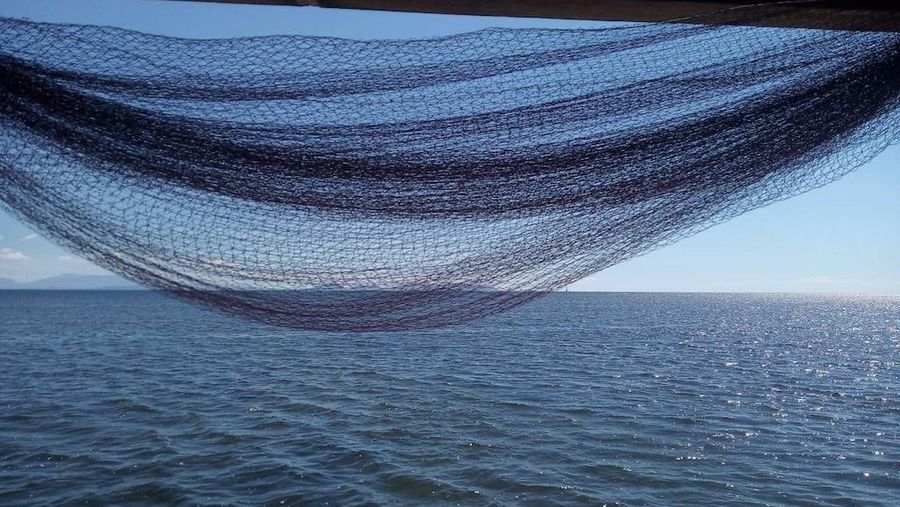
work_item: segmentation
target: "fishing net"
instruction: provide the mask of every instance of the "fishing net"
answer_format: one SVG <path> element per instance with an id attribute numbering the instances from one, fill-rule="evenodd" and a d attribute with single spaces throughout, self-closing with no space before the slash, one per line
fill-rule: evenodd
<path id="1" fill-rule="evenodd" d="M 299 36 L 203 40 L 163 37 L 114 28 L 1 19 L 0 24 L 0 204 L 62 246 L 125 277 L 184 299 L 276 325 L 323 330 L 393 330 L 435 327 L 494 314 L 747 211 L 830 182 L 856 168 L 897 140 L 900 89 L 900 34 L 725 25 L 710 22 L 619 24 L 600 29 L 491 29 L 427 40 L 365 41 Z M 736 14 L 751 19 L 769 11 L 742 9 Z"/>

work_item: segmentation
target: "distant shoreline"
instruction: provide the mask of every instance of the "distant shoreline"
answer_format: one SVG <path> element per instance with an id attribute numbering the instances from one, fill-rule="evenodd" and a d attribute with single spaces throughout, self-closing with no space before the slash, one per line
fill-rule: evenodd
<path id="1" fill-rule="evenodd" d="M 880 293 L 824 292 L 769 292 L 701 291 L 633 291 L 597 290 L 595 291 L 552 291 L 545 294 L 550 295 L 581 295 L 585 294 L 612 295 L 653 295 L 716 296 L 739 296 L 820 297 L 887 298 L 900 298 L 900 294 Z M 84 287 L 64 287 L 42 288 L 20 287 L 0 287 L 0 293 L 16 293 L 45 292 L 52 293 L 77 292 L 167 292 L 164 290 L 151 288 L 135 285 L 136 286 Z M 246 292 L 314 292 L 330 293 L 351 292 L 361 292 L 352 290 L 344 291 L 337 289 L 301 289 L 297 290 L 285 289 L 269 289 L 260 291 L 247 290 Z M 377 289 L 368 289 L 377 293 Z"/>

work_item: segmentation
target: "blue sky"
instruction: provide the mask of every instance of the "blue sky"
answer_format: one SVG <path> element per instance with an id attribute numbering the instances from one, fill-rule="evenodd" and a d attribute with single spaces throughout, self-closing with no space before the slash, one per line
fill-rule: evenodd
<path id="1" fill-rule="evenodd" d="M 574 290 L 814 292 L 850 292 L 900 294 L 900 146 L 892 147 L 852 174 L 835 183 L 794 198 L 749 213 L 680 242 L 609 269 L 570 286 Z M 151 0 L 4 0 L 0 5 L 0 15 L 47 21 L 112 25 L 154 33 L 191 37 L 218 37 L 290 33 L 361 38 L 400 38 L 437 36 L 494 26 L 589 27 L 600 23 L 555 20 L 513 19 L 333 10 L 309 8 L 210 4 Z M 19 221 L 0 211 L 0 276 L 25 281 L 66 273 L 100 274 L 104 271 L 44 240 Z"/>

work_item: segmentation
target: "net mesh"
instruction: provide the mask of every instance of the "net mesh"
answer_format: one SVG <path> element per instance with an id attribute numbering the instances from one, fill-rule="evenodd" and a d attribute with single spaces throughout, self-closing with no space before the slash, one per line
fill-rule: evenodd
<path id="1" fill-rule="evenodd" d="M 278 325 L 321 330 L 392 330 L 436 327 L 497 313 L 744 212 L 830 182 L 866 162 L 899 138 L 900 38 L 899 34 L 680 23 L 627 24 L 592 30 L 492 29 L 428 40 L 366 41 L 300 36 L 202 40 L 163 37 L 113 28 L 0 19 L 0 204 L 61 245 L 125 277 L 186 300 Z M 760 9 L 742 9 L 740 16 L 765 16 Z"/>

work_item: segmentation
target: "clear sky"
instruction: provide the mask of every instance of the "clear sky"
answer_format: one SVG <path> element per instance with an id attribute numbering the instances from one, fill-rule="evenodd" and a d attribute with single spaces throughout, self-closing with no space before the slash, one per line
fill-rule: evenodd
<path id="1" fill-rule="evenodd" d="M 862 168 L 835 183 L 794 198 L 749 213 L 680 242 L 609 269 L 572 285 L 571 290 L 826 292 L 900 293 L 900 150 L 896 145 Z M 553 20 L 515 19 L 333 10 L 311 8 L 209 4 L 152 0 L 3 0 L 0 4 L 0 15 L 45 21 L 84 23 L 118 26 L 154 33 L 190 37 L 221 37 L 272 34 L 327 35 L 356 38 L 401 38 L 445 35 L 493 26 L 589 27 L 600 23 Z M 9 215 L 0 212 L 0 276 L 25 281 L 66 273 L 97 274 L 104 271 L 48 242 Z"/>

